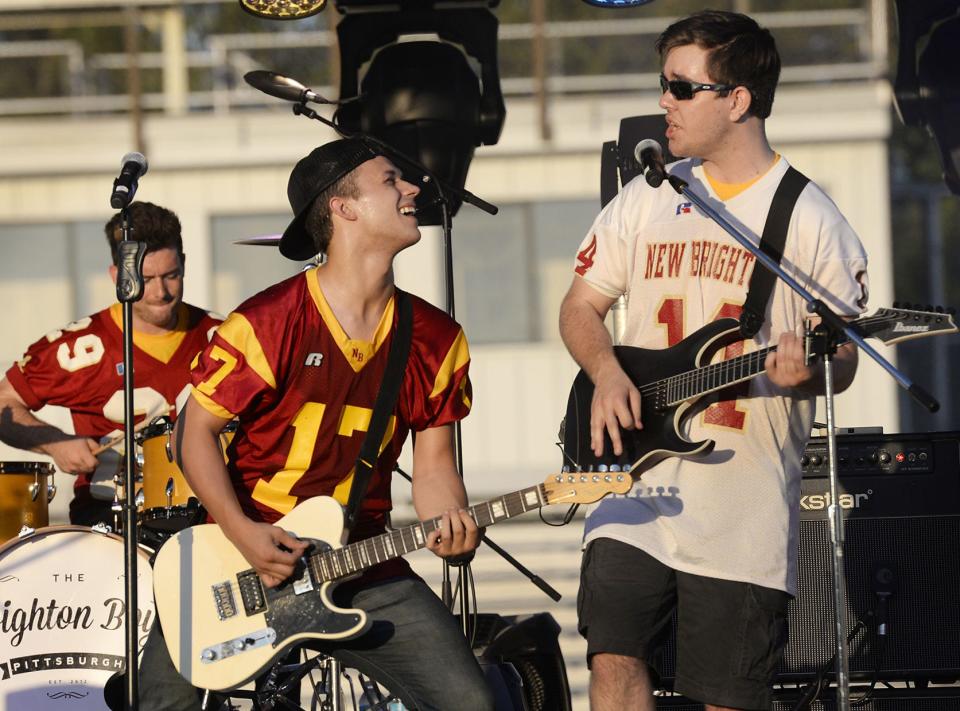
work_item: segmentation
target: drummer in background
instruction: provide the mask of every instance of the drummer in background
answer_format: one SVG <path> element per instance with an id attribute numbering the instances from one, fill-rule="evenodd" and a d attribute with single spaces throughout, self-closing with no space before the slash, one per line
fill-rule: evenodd
<path id="1" fill-rule="evenodd" d="M 93 453 L 101 441 L 122 434 L 124 414 L 122 322 L 122 306 L 118 303 L 47 334 L 32 345 L 0 382 L 0 440 L 10 446 L 50 455 L 59 471 L 76 474 L 75 495 L 70 505 L 70 523 L 87 526 L 103 523 L 112 525 L 112 478 L 116 470 L 116 453 L 112 466 L 104 466 Z M 132 239 L 147 243 L 143 264 L 144 296 L 132 305 L 135 376 L 135 410 L 138 422 L 163 415 L 173 418 L 189 392 L 191 361 L 205 346 L 221 319 L 182 301 L 185 259 L 179 218 L 169 210 L 147 202 L 133 202 L 128 208 Z M 31 414 L 47 404 L 69 408 L 76 435 L 70 435 Z M 122 239 L 121 217 L 119 212 L 104 226 L 113 261 L 108 273 L 116 284 L 119 244 Z"/>

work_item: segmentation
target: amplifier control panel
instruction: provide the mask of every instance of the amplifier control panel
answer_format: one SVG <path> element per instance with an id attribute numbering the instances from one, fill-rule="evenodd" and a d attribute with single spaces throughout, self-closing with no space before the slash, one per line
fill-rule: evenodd
<path id="1" fill-rule="evenodd" d="M 837 440 L 837 468 L 840 476 L 907 474 L 920 474 L 933 472 L 935 463 L 932 442 L 917 439 L 905 440 L 888 439 L 881 436 L 871 440 L 859 438 L 854 442 L 840 435 Z M 801 469 L 804 477 L 829 476 L 828 449 L 826 439 L 818 439 L 808 443 L 801 458 Z"/>

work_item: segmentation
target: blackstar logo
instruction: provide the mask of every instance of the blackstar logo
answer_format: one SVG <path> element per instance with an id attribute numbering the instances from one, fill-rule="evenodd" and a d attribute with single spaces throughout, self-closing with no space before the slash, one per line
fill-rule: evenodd
<path id="1" fill-rule="evenodd" d="M 802 495 L 800 501 L 801 510 L 809 511 L 815 511 L 827 509 L 831 504 L 831 496 L 829 492 L 813 494 Z M 839 497 L 839 506 L 844 509 L 856 509 L 861 507 L 863 503 L 868 501 L 873 492 L 871 489 L 864 493 L 842 494 Z"/>
<path id="2" fill-rule="evenodd" d="M 902 322 L 897 322 L 893 329 L 894 332 L 917 333 L 924 333 L 930 330 L 929 324 L 925 325 L 921 324 L 915 325 L 909 325 Z"/>

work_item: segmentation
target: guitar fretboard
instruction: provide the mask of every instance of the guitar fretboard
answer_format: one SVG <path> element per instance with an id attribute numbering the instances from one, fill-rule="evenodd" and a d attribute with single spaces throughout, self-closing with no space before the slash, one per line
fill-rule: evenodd
<path id="1" fill-rule="evenodd" d="M 751 379 L 764 372 L 764 364 L 768 354 L 777 350 L 775 345 L 732 358 L 673 375 L 647 384 L 639 388 L 642 396 L 652 398 L 659 408 L 672 407 L 692 398 L 722 389 L 729 386 Z M 890 322 L 890 315 L 879 315 L 858 319 L 855 323 L 861 330 L 868 331 L 877 324 Z"/>
<path id="2" fill-rule="evenodd" d="M 769 353 L 776 351 L 776 345 L 678 374 L 650 384 L 651 392 L 647 393 L 645 388 L 641 389 L 641 393 L 653 395 L 660 406 L 672 406 L 695 397 L 727 387 L 731 385 L 751 379 L 763 372 L 766 358 Z"/>
<path id="3" fill-rule="evenodd" d="M 407 526 L 336 549 L 312 554 L 308 560 L 314 578 L 319 582 L 328 582 L 354 574 L 379 563 L 413 552 L 426 546 L 428 536 L 440 528 L 442 517 L 432 519 Z M 534 486 L 468 507 L 467 510 L 479 527 L 486 527 L 548 504 L 543 484 Z"/>

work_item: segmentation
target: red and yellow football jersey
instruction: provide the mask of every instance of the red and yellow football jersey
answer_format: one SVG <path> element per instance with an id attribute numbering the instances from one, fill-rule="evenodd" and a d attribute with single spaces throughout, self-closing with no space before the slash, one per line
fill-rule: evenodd
<path id="1" fill-rule="evenodd" d="M 116 305 L 79 320 L 48 334 L 30 346 L 21 360 L 7 371 L 6 378 L 31 410 L 36 410 L 48 404 L 70 409 L 75 433 L 95 439 L 123 432 L 123 392 L 122 305 Z M 134 332 L 135 408 L 138 423 L 142 418 L 163 415 L 173 418 L 189 391 L 191 362 L 205 346 L 221 319 L 195 306 L 181 304 L 177 329 L 159 336 Z M 89 476 L 79 476 L 75 483 L 78 499 L 85 498 L 83 490 L 89 487 Z"/>
<path id="2" fill-rule="evenodd" d="M 372 342 L 351 340 L 335 318 L 320 289 L 314 269 L 280 283 L 250 299 L 225 319 L 193 370 L 194 396 L 203 407 L 223 418 L 239 418 L 239 428 L 228 451 L 230 475 L 242 507 L 250 518 L 273 523 L 307 497 L 327 495 L 346 503 L 359 449 L 365 436 L 384 371 L 396 323 L 394 300 L 389 301 Z M 383 531 L 390 501 L 391 474 L 407 434 L 459 420 L 469 412 L 471 391 L 468 375 L 469 350 L 461 327 L 439 309 L 412 295 L 413 321 L 411 349 L 395 412 L 390 418 L 352 538 L 363 538 Z"/>

